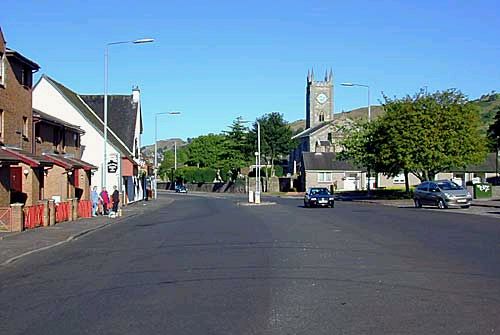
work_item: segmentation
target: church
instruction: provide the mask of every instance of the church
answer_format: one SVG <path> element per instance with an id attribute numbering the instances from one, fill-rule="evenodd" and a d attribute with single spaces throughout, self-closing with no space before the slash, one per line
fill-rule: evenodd
<path id="1" fill-rule="evenodd" d="M 292 137 L 298 140 L 298 146 L 291 152 L 289 165 L 295 178 L 298 182 L 298 189 L 303 190 L 312 187 L 324 187 L 334 190 L 355 190 L 362 189 L 365 183 L 366 175 L 364 169 L 354 166 L 351 162 L 336 159 L 337 154 L 341 149 L 340 142 L 342 138 L 342 131 L 349 128 L 353 121 L 345 117 L 334 118 L 334 92 L 333 71 L 327 72 L 322 80 L 316 80 L 313 70 L 308 72 L 306 87 L 306 129 Z"/>

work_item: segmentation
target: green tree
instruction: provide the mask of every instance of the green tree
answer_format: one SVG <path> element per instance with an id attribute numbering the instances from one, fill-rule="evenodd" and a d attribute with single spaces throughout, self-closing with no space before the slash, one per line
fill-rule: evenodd
<path id="1" fill-rule="evenodd" d="M 479 163 L 485 159 L 487 151 L 485 138 L 481 135 L 479 114 L 476 106 L 468 104 L 464 95 L 458 90 L 440 91 L 430 94 L 422 90 L 412 97 L 408 96 L 400 100 L 385 98 L 384 108 L 386 113 L 380 120 L 379 134 L 383 134 L 379 150 L 381 157 L 382 166 L 394 173 L 399 167 L 400 171 L 411 172 L 421 180 L 432 180 L 437 173 L 453 168 L 464 168 L 470 164 Z"/>
<path id="2" fill-rule="evenodd" d="M 240 171 L 241 167 L 247 166 L 252 160 L 254 149 L 250 141 L 248 128 L 244 126 L 244 119 L 240 116 L 235 119 L 230 127 L 230 130 L 225 132 L 227 140 L 227 148 L 228 150 L 226 159 L 228 162 L 227 166 L 236 172 Z"/>
<path id="3" fill-rule="evenodd" d="M 217 134 L 209 134 L 200 136 L 191 140 L 187 148 L 188 156 L 187 163 L 192 166 L 203 167 L 222 168 L 225 164 L 228 156 L 229 147 L 229 143 L 225 135 Z"/>
<path id="4" fill-rule="evenodd" d="M 495 118 L 493 124 L 490 125 L 488 131 L 488 138 L 491 140 L 492 144 L 492 148 L 498 151 L 500 147 L 500 107 L 496 108 Z"/>
<path id="5" fill-rule="evenodd" d="M 169 150 L 163 152 L 163 159 L 160 165 L 158 173 L 162 179 L 166 179 L 168 177 L 170 180 L 172 177 L 172 171 L 175 167 L 175 153 L 173 149 Z M 186 162 L 188 158 L 187 151 L 186 147 L 177 148 L 177 167 L 182 167 Z"/>
<path id="6" fill-rule="evenodd" d="M 421 180 L 432 180 L 437 173 L 453 168 L 464 168 L 470 164 L 480 163 L 487 154 L 485 137 L 481 135 L 479 114 L 476 107 L 468 103 L 463 94 L 456 90 L 450 90 L 429 94 L 422 90 L 413 96 L 407 96 L 401 99 L 392 99 L 384 97 L 385 101 L 383 105 L 385 114 L 369 125 L 359 126 L 347 136 L 343 142 L 346 152 L 344 156 L 352 159 L 359 164 L 391 176 L 404 172 L 407 181 L 406 188 L 409 191 L 408 174 L 412 173 Z"/>
<path id="7" fill-rule="evenodd" d="M 261 131 L 261 154 L 263 159 L 266 164 L 270 164 L 272 173 L 274 173 L 274 163 L 278 158 L 289 154 L 289 153 L 297 144 L 296 140 L 292 140 L 292 131 L 288 123 L 284 120 L 283 115 L 277 112 L 273 112 L 256 119 L 260 123 Z M 250 141 L 253 145 L 253 148 L 256 148 L 257 138 L 257 122 L 254 122 L 252 131 L 249 133 Z"/>

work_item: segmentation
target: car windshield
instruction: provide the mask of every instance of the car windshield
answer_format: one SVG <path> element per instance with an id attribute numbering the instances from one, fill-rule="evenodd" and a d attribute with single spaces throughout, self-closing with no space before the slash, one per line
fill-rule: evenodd
<path id="1" fill-rule="evenodd" d="M 321 188 L 323 189 L 311 189 L 310 194 L 313 195 L 328 195 L 330 194 L 328 190 L 325 188 Z"/>
<path id="2" fill-rule="evenodd" d="M 453 182 L 449 181 L 445 181 L 443 182 L 439 182 L 437 183 L 439 188 L 442 190 L 446 191 L 447 190 L 462 190 L 463 188 L 459 185 Z"/>

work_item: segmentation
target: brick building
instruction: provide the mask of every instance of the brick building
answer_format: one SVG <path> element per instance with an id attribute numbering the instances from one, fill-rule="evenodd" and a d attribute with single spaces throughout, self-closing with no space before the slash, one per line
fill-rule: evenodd
<path id="1" fill-rule="evenodd" d="M 43 198 L 47 199 L 52 198 L 56 198 L 62 201 L 75 197 L 79 199 L 90 200 L 90 188 L 92 171 L 98 168 L 81 160 L 81 137 L 85 132 L 78 126 L 69 123 L 34 109 L 33 112 L 33 117 L 35 137 L 34 142 L 34 153 L 38 156 L 42 156 L 53 163 L 53 167 L 45 170 L 45 185 Z"/>
<path id="2" fill-rule="evenodd" d="M 44 158 L 32 154 L 33 150 L 32 93 L 33 73 L 39 70 L 39 65 L 25 57 L 18 52 L 6 47 L 6 42 L 3 34 L 0 28 L 0 143 L 1 147 L 0 162 L 0 178 L 2 182 L 0 189 L 0 207 L 13 202 L 22 202 L 28 205 L 34 204 L 43 197 L 44 181 L 44 169 L 52 166 L 52 162 Z"/>

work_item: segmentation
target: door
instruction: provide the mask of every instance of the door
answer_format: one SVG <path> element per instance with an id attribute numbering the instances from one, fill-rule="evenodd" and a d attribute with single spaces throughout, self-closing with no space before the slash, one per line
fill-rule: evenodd
<path id="1" fill-rule="evenodd" d="M 73 172 L 74 180 L 74 186 L 75 188 L 79 188 L 79 169 L 77 169 L 75 168 Z"/>
<path id="2" fill-rule="evenodd" d="M 346 191 L 353 191 L 358 189 L 358 187 L 357 183 L 358 179 L 356 174 L 349 174 L 349 175 L 345 177 L 344 184 L 344 188 L 342 188 Z"/>
<path id="3" fill-rule="evenodd" d="M 20 192 L 22 192 L 22 167 L 11 167 L 10 170 L 10 187 L 11 191 Z"/>
<path id="4" fill-rule="evenodd" d="M 430 183 L 429 185 L 429 189 L 427 193 L 427 201 L 429 205 L 435 205 L 437 204 L 439 199 L 440 199 L 440 194 L 438 186 L 436 183 Z"/>

